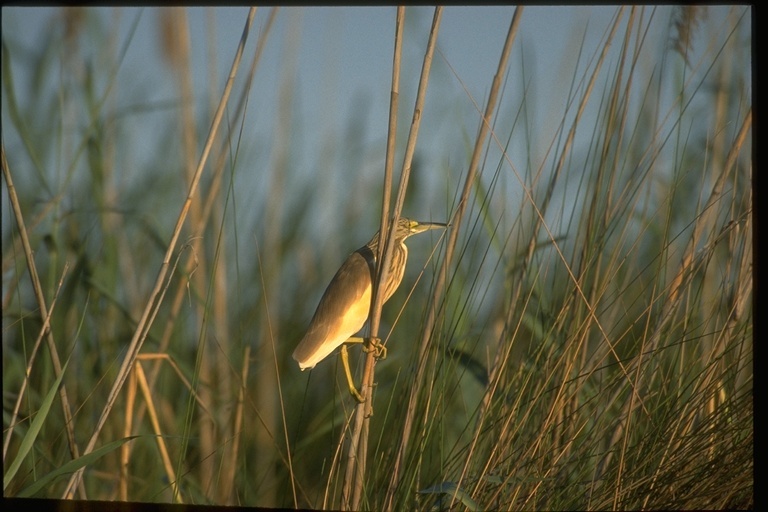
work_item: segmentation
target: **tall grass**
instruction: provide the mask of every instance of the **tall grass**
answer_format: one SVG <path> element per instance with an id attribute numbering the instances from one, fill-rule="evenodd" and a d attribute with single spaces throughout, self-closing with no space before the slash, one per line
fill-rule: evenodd
<path id="1" fill-rule="evenodd" d="M 261 52 L 276 40 L 295 41 L 294 32 L 272 32 L 273 20 L 296 12 L 259 9 L 228 107 L 203 169 L 200 157 L 226 77 L 210 75 L 210 85 L 193 81 L 189 44 L 216 40 L 216 33 L 189 34 L 184 10 L 161 11 L 158 39 L 179 96 L 170 105 L 147 103 L 140 88 L 115 78 L 134 36 L 107 30 L 122 14 L 106 19 L 87 9 L 61 9 L 44 44 L 29 50 L 3 34 L 3 355 L 5 496 L 73 497 L 94 499 L 379 510 L 640 509 L 753 507 L 751 96 L 749 10 L 738 6 L 711 17 L 707 8 L 623 8 L 604 28 L 597 48 L 575 41 L 576 60 L 563 78 L 569 87 L 554 124 L 543 126 L 536 119 L 537 77 L 515 32 L 529 11 L 510 11 L 510 35 L 488 59 L 498 63 L 498 97 L 473 98 L 437 41 L 432 71 L 424 67 L 426 102 L 413 114 L 414 98 L 399 89 L 414 89 L 419 76 L 394 76 L 390 148 L 365 148 L 358 118 L 350 118 L 345 140 L 312 162 L 315 179 L 299 180 L 292 138 L 305 129 L 295 107 L 296 48 L 287 43 L 275 120 L 254 113 Z M 335 357 L 302 374 L 290 357 L 324 287 L 346 254 L 364 243 L 396 207 L 421 220 L 453 221 L 447 234 L 412 238 L 406 279 L 372 326 L 389 347 L 389 358 L 376 364 L 355 358 L 369 401 L 356 407 Z M 418 118 L 423 134 L 438 117 L 458 128 L 426 170 L 405 144 L 408 123 Z M 429 100 L 437 76 L 456 86 L 475 123 L 469 127 L 453 106 Z M 131 134 L 149 120 L 166 128 L 154 147 L 137 149 Z M 404 45 L 414 45 L 409 20 L 421 11 L 404 10 L 397 21 Z M 241 137 L 252 122 L 268 133 L 254 145 Z M 382 188 L 382 171 L 370 179 L 359 169 L 385 167 L 393 178 Z M 398 198 L 394 186 L 403 176 L 402 161 L 413 177 Z M 667 40 L 648 39 L 662 25 Z"/>

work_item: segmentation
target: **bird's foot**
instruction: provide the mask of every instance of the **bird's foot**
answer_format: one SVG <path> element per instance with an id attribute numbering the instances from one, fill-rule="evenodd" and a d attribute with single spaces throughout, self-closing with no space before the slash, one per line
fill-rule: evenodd
<path id="1" fill-rule="evenodd" d="M 374 356 L 378 359 L 386 359 L 387 355 L 387 349 L 382 343 L 380 338 L 376 337 L 365 338 L 365 342 L 363 345 L 362 350 L 365 352 L 374 352 Z"/>

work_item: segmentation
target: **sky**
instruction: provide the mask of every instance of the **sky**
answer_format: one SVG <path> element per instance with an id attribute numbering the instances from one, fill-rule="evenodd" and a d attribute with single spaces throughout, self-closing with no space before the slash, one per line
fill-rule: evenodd
<path id="1" fill-rule="evenodd" d="M 290 112 L 302 129 L 282 135 L 292 149 L 291 164 L 300 179 L 318 171 L 330 148 L 340 149 L 349 142 L 352 129 L 369 157 L 359 163 L 361 176 L 381 176 L 389 106 L 395 13 L 395 7 L 296 7 L 279 9 L 251 89 L 241 148 L 244 156 L 265 155 L 274 145 L 281 93 L 288 87 L 293 94 Z M 519 99 L 526 85 L 528 114 L 534 138 L 514 138 L 510 154 L 532 153 L 535 161 L 544 158 L 563 119 L 574 77 L 581 78 L 595 60 L 619 6 L 525 7 L 508 70 L 506 96 Z M 484 105 L 513 14 L 513 6 L 458 7 L 445 7 L 419 140 L 419 154 L 431 165 L 462 168 L 468 155 L 461 136 L 472 139 L 478 127 L 478 109 Z M 178 86 L 159 48 L 159 8 L 109 8 L 96 8 L 107 41 L 112 40 L 117 48 L 107 53 L 103 47 L 82 48 L 96 67 L 109 55 L 125 53 L 117 69 L 117 109 L 130 110 L 141 104 L 132 129 L 125 134 L 130 154 L 118 179 L 133 179 L 131 169 L 146 168 L 156 156 L 145 151 L 168 125 L 161 121 L 168 111 L 156 107 L 178 102 Z M 248 7 L 187 8 L 191 45 L 191 60 L 195 97 L 203 105 L 211 87 L 220 94 L 248 13 Z M 18 64 L 18 59 L 33 56 L 41 41 L 61 24 L 57 8 L 5 7 L 2 13 L 3 42 L 13 49 L 14 81 L 21 101 L 35 101 L 24 97 L 30 69 Z M 406 10 L 400 105 L 400 136 L 406 135 L 433 11 L 433 7 L 413 7 Z M 638 15 L 657 20 L 647 36 L 650 45 L 667 45 L 671 7 L 647 7 Z M 270 8 L 258 8 L 240 74 L 244 77 L 259 35 L 264 31 Z M 712 7 L 701 39 L 722 37 L 726 8 Z M 346 161 L 331 162 L 343 177 L 357 170 L 344 168 Z M 13 132 L 4 130 L 4 143 L 11 148 L 15 142 Z M 650 70 L 659 63 L 652 61 L 640 63 Z M 211 70 L 211 47 L 214 51 L 216 70 Z M 609 51 L 618 52 L 621 45 L 616 41 Z M 254 203 L 264 199 L 254 196 Z"/>
<path id="2" fill-rule="evenodd" d="M 310 8 L 281 8 L 267 44 L 257 75 L 253 96 L 264 99 L 259 105 L 268 116 L 280 89 L 274 83 L 286 74 L 286 57 L 293 55 L 298 100 L 297 107 L 308 123 L 318 126 L 318 131 L 343 127 L 352 109 L 359 108 L 355 101 L 364 101 L 371 110 L 368 117 L 373 133 L 386 129 L 392 58 L 395 8 L 389 7 L 332 7 Z M 514 11 L 511 6 L 489 7 L 449 7 L 444 10 L 438 45 L 446 60 L 437 58 L 432 71 L 444 77 L 450 73 L 444 64 L 447 60 L 469 93 L 480 103 L 484 99 L 498 62 L 500 51 Z M 120 68 L 127 79 L 151 91 L 147 101 L 161 102 L 177 95 L 176 85 L 158 50 L 158 8 L 98 8 L 98 12 L 112 30 L 116 27 L 117 45 L 130 44 Z M 530 7 L 525 11 L 519 40 L 532 58 L 541 63 L 562 58 L 574 31 L 587 22 L 601 29 L 590 32 L 593 46 L 615 12 L 616 8 Z M 248 9 L 243 7 L 215 8 L 193 8 L 187 9 L 192 43 L 193 72 L 198 79 L 197 96 L 204 97 L 209 76 L 207 16 L 212 12 L 215 19 L 215 45 L 220 89 L 242 32 Z M 56 8 L 3 8 L 3 38 L 30 49 L 58 22 Z M 402 88 L 404 94 L 415 90 L 433 10 L 427 6 L 407 9 Z M 269 9 L 259 7 L 246 53 L 253 51 L 258 34 L 264 29 Z M 464 94 L 457 78 L 451 80 L 447 93 Z M 557 81 L 546 79 L 542 82 L 555 85 Z M 433 80 L 433 87 L 440 87 L 439 80 Z M 93 48 L 94 58 L 102 48 Z M 23 84 L 23 75 L 16 79 Z"/>

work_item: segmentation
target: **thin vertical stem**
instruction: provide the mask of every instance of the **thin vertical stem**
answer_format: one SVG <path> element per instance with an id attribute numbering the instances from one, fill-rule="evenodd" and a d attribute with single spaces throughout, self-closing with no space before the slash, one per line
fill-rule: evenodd
<path id="1" fill-rule="evenodd" d="M 443 7 L 437 6 L 435 10 L 422 68 L 403 164 L 393 216 L 394 220 L 400 217 L 408 184 L 413 157 L 415 150 L 429 78 Z M 347 478 L 352 478 L 354 489 L 351 509 L 358 509 L 361 497 L 365 474 L 365 458 L 367 450 L 367 442 L 372 405 L 372 385 L 374 378 L 375 355 L 371 351 L 367 356 L 364 369 L 362 391 L 365 401 L 357 406 L 355 412 L 355 419 L 349 451 L 355 450 L 357 470 L 348 471 Z M 387 279 L 389 262 L 392 254 L 393 235 L 397 222 L 392 222 L 387 231 L 381 230 L 382 235 L 386 234 L 380 247 L 379 263 L 370 321 L 370 337 L 377 337 L 383 298 L 378 292 L 379 284 Z M 399 66 L 403 19 L 404 15 L 399 7 L 398 11 L 395 54 L 395 69 L 393 69 L 393 97 L 397 94 L 395 81 L 399 79 Z M 386 225 L 388 202 L 383 206 L 382 227 Z M 391 107 L 390 116 L 390 129 L 395 122 L 396 110 Z M 394 132 L 390 131 L 391 140 L 388 140 L 388 151 L 394 148 Z"/>
<path id="2" fill-rule="evenodd" d="M 397 127 L 397 115 L 399 100 L 399 87 L 402 51 L 402 38 L 404 23 L 405 10 L 404 6 L 398 6 L 396 16 L 395 37 L 389 118 L 387 144 L 385 162 L 385 172 L 382 196 L 382 209 L 380 229 L 379 233 L 387 233 L 392 186 Z M 359 454 L 367 453 L 367 442 L 365 447 L 361 448 L 359 444 L 363 428 L 361 424 L 364 413 L 360 413 L 355 415 L 355 426 L 349 448 L 344 483 L 342 491 L 342 504 L 345 508 L 353 503 L 359 504 L 358 486 L 355 484 L 355 495 L 350 503 L 350 492 L 356 469 L 364 476 L 364 466 L 357 466 Z M 381 298 L 378 292 L 380 279 L 375 279 L 373 285 L 370 331 L 371 337 L 377 333 L 379 324 L 381 308 Z M 368 369 L 367 358 L 363 380 L 362 393 L 367 396 L 366 392 L 367 384 L 366 375 L 373 375 L 373 368 Z M 379 244 L 378 249 L 377 260 L 382 261 L 386 244 Z M 366 399 L 365 407 L 370 407 L 370 401 Z"/>

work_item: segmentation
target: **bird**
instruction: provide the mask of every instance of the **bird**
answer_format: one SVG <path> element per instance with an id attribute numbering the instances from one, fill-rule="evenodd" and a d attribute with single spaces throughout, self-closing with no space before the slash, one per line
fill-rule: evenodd
<path id="1" fill-rule="evenodd" d="M 360 402 L 364 401 L 354 385 L 349 367 L 346 344 L 362 343 L 365 351 L 375 351 L 377 357 L 386 357 L 386 349 L 378 339 L 352 336 L 362 329 L 370 314 L 373 299 L 372 294 L 374 280 L 378 271 L 377 262 L 381 233 L 377 232 L 369 242 L 348 256 L 328 285 L 319 303 L 305 335 L 296 347 L 292 355 L 301 370 L 311 369 L 340 346 L 342 359 L 351 395 Z M 448 227 L 443 223 L 421 222 L 400 216 L 395 227 L 393 249 L 389 264 L 389 271 L 382 286 L 383 304 L 393 295 L 403 279 L 407 260 L 408 250 L 404 242 L 410 236 L 430 230 Z"/>

